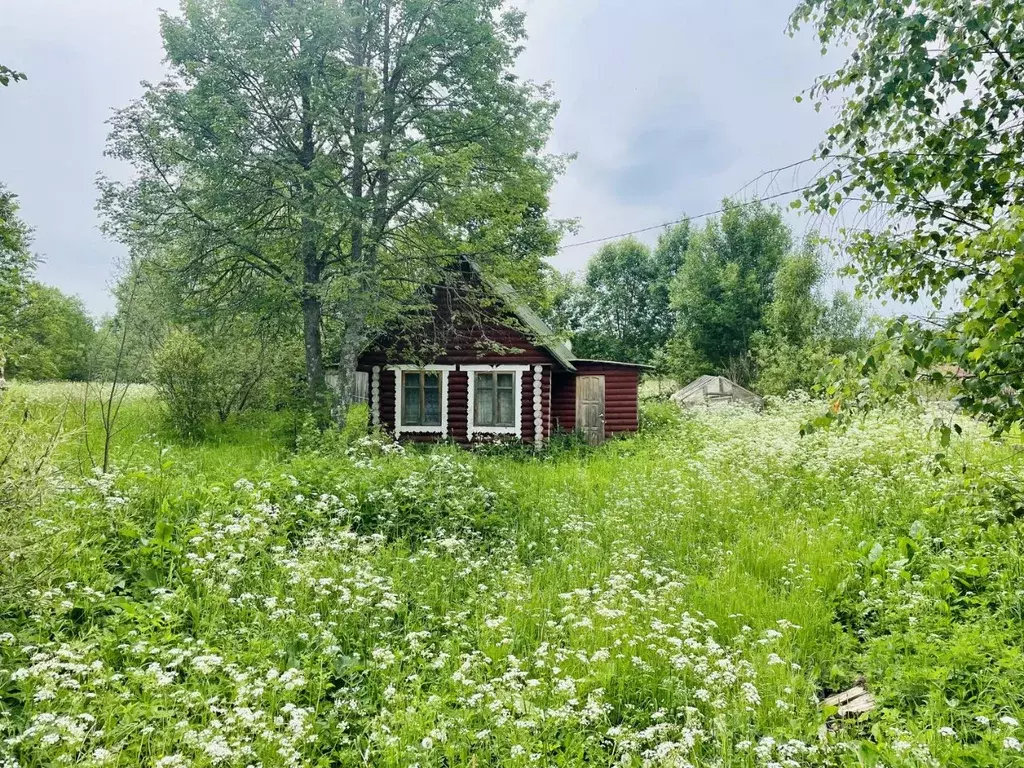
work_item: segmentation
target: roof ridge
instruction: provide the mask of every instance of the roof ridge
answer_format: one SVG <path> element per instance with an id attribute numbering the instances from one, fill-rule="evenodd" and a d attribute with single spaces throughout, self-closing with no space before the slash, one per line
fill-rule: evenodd
<path id="1" fill-rule="evenodd" d="M 566 345 L 557 339 L 554 331 L 543 318 L 523 301 L 512 285 L 503 280 L 489 276 L 483 270 L 471 257 L 463 255 L 463 260 L 478 276 L 486 285 L 508 303 L 512 311 L 521 322 L 538 337 L 539 344 L 546 348 L 559 363 L 569 370 L 575 371 L 574 361 L 578 359 Z"/>

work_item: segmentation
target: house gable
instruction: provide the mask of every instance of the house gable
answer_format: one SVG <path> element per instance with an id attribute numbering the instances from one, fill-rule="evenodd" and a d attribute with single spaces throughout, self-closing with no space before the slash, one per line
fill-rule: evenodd
<path id="1" fill-rule="evenodd" d="M 357 366 L 367 385 L 372 424 L 405 440 L 431 442 L 444 439 L 464 444 L 511 439 L 540 446 L 558 429 L 576 429 L 576 374 L 599 378 L 597 391 L 602 392 L 598 438 L 636 431 L 638 423 L 638 389 L 640 366 L 576 359 L 568 346 L 558 342 L 549 326 L 507 284 L 490 280 L 468 259 L 462 272 L 473 285 L 495 299 L 493 307 L 474 306 L 471 312 L 460 311 L 461 296 L 456 288 L 436 289 L 431 298 L 431 309 L 416 331 L 382 336 L 361 355 Z"/>

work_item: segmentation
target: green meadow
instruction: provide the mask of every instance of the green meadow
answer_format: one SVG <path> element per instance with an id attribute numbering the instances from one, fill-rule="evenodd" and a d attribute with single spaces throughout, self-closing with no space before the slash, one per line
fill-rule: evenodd
<path id="1" fill-rule="evenodd" d="M 98 410 L 82 410 L 80 385 L 14 385 L 3 401 L 3 554 L 0 617 L 0 766 L 61 766 L 397 766 L 854 766 L 1021 765 L 1024 711 L 1024 503 L 1019 494 L 1024 467 L 1017 437 L 996 441 L 975 425 L 943 447 L 934 421 L 951 415 L 906 406 L 877 411 L 840 430 L 799 435 L 821 404 L 774 400 L 763 414 L 729 408 L 679 413 L 663 402 L 645 405 L 641 434 L 593 449 L 562 439 L 541 454 L 512 447 L 476 454 L 445 446 L 415 451 L 358 430 L 312 437 L 286 414 L 253 414 L 220 427 L 200 444 L 179 444 L 162 430 L 160 409 L 149 388 L 130 389 L 120 415 L 109 472 L 92 469 L 102 432 Z M 861 682 L 877 703 L 865 716 L 841 718 L 819 700 Z"/>

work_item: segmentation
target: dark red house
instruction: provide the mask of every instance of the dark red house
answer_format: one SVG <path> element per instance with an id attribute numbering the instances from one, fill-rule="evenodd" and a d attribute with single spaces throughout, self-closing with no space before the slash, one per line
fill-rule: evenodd
<path id="1" fill-rule="evenodd" d="M 558 341 L 550 327 L 518 298 L 510 286 L 485 279 L 471 263 L 468 270 L 485 283 L 497 306 L 473 323 L 454 321 L 443 297 L 434 302 L 435 316 L 428 325 L 432 334 L 440 327 L 447 328 L 429 363 L 412 361 L 422 356 L 402 352 L 403 345 L 381 340 L 362 355 L 357 366 L 373 422 L 403 440 L 424 441 L 453 440 L 464 445 L 499 439 L 513 439 L 540 446 L 557 431 L 580 431 L 595 445 L 614 435 L 632 433 L 638 429 L 638 395 L 641 366 L 628 363 L 578 359 L 568 346 Z"/>

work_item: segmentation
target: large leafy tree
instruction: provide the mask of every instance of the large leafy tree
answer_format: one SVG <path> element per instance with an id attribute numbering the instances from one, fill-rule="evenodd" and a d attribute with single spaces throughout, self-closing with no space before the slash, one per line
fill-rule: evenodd
<path id="1" fill-rule="evenodd" d="M 781 395 L 796 389 L 810 390 L 822 372 L 835 357 L 866 347 L 867 333 L 863 308 L 857 300 L 842 292 L 835 293 L 829 300 L 822 291 L 826 273 L 819 250 L 812 239 L 808 239 L 801 248 L 787 255 L 775 275 L 772 301 L 765 312 L 763 329 L 755 333 L 751 349 L 755 375 L 754 385 L 760 393 Z"/>
<path id="2" fill-rule="evenodd" d="M 749 353 L 755 332 L 764 331 L 766 312 L 773 302 L 776 273 L 792 246 L 792 236 L 778 209 L 758 204 L 742 206 L 725 201 L 723 214 L 689 236 L 685 256 L 672 285 L 672 304 L 678 315 L 677 333 L 672 345 L 674 366 L 683 375 L 704 372 L 725 372 L 741 380 L 749 378 Z"/>
<path id="3" fill-rule="evenodd" d="M 503 9 L 503 0 L 183 0 L 180 17 L 164 15 L 161 26 L 171 75 L 113 118 L 108 152 L 134 166 L 137 176 L 131 184 L 106 183 L 103 203 L 111 230 L 137 248 L 156 254 L 189 284 L 195 296 L 217 306 L 251 295 L 250 310 L 264 297 L 275 312 L 284 302 L 302 317 L 308 388 L 318 399 L 324 384 L 324 327 L 331 327 L 343 375 L 354 370 L 355 360 L 374 327 L 408 309 L 421 286 L 442 281 L 456 253 L 472 252 L 483 265 L 505 268 L 505 278 L 536 274 L 539 256 L 552 252 L 558 237 L 546 220 L 547 194 L 557 164 L 542 155 L 554 109 L 544 89 L 521 81 L 511 72 L 524 35 L 523 14 Z"/>
<path id="4" fill-rule="evenodd" d="M 51 380 L 83 380 L 88 376 L 89 356 L 95 334 L 95 327 L 80 299 L 65 294 L 56 288 L 33 281 L 26 286 L 24 300 L 15 319 L 16 336 L 11 344 L 9 372 L 20 379 Z"/>
<path id="5" fill-rule="evenodd" d="M 1003 428 L 1024 420 L 1020 392 L 1024 390 L 1024 263 L 1020 240 L 1024 230 L 1024 117 L 1024 4 L 1006 1 L 934 0 L 804 0 L 793 14 L 792 25 L 813 24 L 823 45 L 849 53 L 841 67 L 817 80 L 810 93 L 819 103 L 832 96 L 842 100 L 837 119 L 817 153 L 825 168 L 806 198 L 813 210 L 836 213 L 845 206 L 859 207 L 867 227 L 841 229 L 838 244 L 850 253 L 863 289 L 910 300 L 930 298 L 937 307 L 958 307 L 933 326 L 901 319 L 891 325 L 888 343 L 865 361 L 863 373 L 870 373 L 893 347 L 903 354 L 906 383 L 922 373 L 936 377 L 944 362 L 958 374 L 950 380 L 963 407 Z M 841 415 L 874 396 L 850 383 L 835 392 L 834 412 Z"/>
<path id="6" fill-rule="evenodd" d="M 659 346 L 663 346 L 669 339 L 674 329 L 675 318 L 671 308 L 671 287 L 685 260 L 692 233 L 691 223 L 687 218 L 678 223 L 670 226 L 660 234 L 652 255 L 656 274 L 656 279 L 653 288 L 653 300 L 656 305 L 659 318 L 657 332 L 660 338 Z"/>
<path id="7" fill-rule="evenodd" d="M 0 373 L 3 369 L 5 358 L 10 352 L 17 335 L 17 314 L 24 305 L 28 286 L 37 261 L 30 250 L 31 240 L 31 230 L 20 217 L 17 198 L 0 184 Z"/>
<path id="8" fill-rule="evenodd" d="M 573 339 L 574 351 L 582 357 L 640 362 L 647 362 L 660 344 L 656 328 L 663 323 L 656 300 L 657 269 L 649 248 L 638 240 L 626 239 L 605 245 L 589 262 L 584 279 L 577 292 L 577 325 Z"/>
<path id="9" fill-rule="evenodd" d="M 607 244 L 589 261 L 583 279 L 579 281 L 570 275 L 554 275 L 549 288 L 554 323 L 569 332 L 576 353 L 582 357 L 618 360 L 641 363 L 657 363 L 674 330 L 675 319 L 670 300 L 670 287 L 682 263 L 689 243 L 690 226 L 687 220 L 662 232 L 654 251 L 636 239 L 629 238 Z"/>

